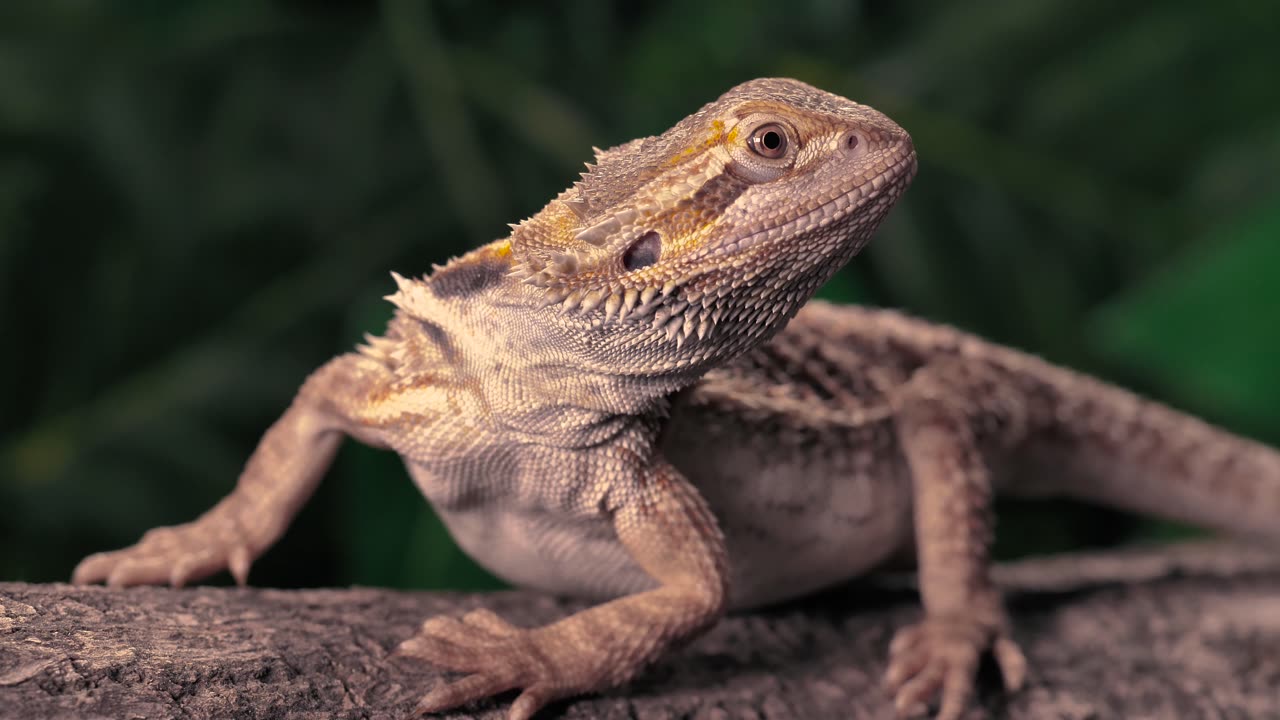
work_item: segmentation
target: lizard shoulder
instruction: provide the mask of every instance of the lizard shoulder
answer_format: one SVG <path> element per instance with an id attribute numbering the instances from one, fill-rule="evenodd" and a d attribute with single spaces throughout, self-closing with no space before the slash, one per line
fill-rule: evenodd
<path id="1" fill-rule="evenodd" d="M 881 330 L 877 311 L 812 302 L 769 342 L 709 372 L 681 398 L 681 407 L 715 414 L 730 415 L 752 422 L 768 422 L 784 426 L 816 430 L 858 427 L 891 419 L 889 398 L 895 388 L 906 382 L 923 360 L 917 353 Z"/>

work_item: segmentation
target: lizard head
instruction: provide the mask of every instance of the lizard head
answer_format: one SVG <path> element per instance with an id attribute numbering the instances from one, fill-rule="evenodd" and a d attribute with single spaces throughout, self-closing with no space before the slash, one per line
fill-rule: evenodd
<path id="1" fill-rule="evenodd" d="M 534 289 L 537 303 L 551 313 L 551 321 L 573 329 L 582 351 L 604 361 L 638 358 L 637 369 L 695 367 L 745 350 L 776 333 L 831 275 L 861 249 L 916 172 L 915 153 L 908 134 L 881 113 L 793 79 L 761 79 L 741 84 L 662 134 L 601 151 L 582 179 L 533 217 L 513 227 L 511 242 L 513 274 Z"/>

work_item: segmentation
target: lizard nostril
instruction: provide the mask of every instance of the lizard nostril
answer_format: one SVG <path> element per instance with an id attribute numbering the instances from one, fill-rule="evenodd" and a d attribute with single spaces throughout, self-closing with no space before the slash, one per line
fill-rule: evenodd
<path id="1" fill-rule="evenodd" d="M 851 130 L 846 133 L 842 139 L 841 146 L 845 153 L 851 158 L 855 158 L 865 153 L 869 144 L 866 139 L 861 133 Z"/>

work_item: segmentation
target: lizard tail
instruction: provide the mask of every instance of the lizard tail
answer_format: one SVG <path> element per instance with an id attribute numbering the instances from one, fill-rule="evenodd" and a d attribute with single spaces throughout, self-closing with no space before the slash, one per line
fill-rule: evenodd
<path id="1" fill-rule="evenodd" d="M 1053 420 L 1029 442 L 1023 460 L 1029 460 L 1033 467 L 1021 467 L 1019 474 L 1038 487 L 1038 495 L 1046 491 L 1242 535 L 1257 537 L 1280 543 L 1280 452 L 1268 446 L 1227 432 L 1203 421 L 1104 382 L 1060 370 L 1048 384 L 1053 387 Z"/>

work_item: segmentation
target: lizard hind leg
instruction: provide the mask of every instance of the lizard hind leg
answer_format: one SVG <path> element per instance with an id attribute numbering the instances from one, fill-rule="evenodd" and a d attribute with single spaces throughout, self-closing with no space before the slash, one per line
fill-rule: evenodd
<path id="1" fill-rule="evenodd" d="M 1016 690 L 1024 683 L 1027 661 L 1011 636 L 1001 597 L 989 578 L 989 554 L 993 524 L 990 474 L 979 448 L 975 427 L 983 415 L 1000 411 L 996 403 L 975 400 L 974 390 L 984 385 L 974 366 L 957 360 L 924 367 L 902 388 L 895 400 L 895 421 L 900 442 L 912 475 L 914 516 L 921 594 L 926 614 L 922 621 L 899 631 L 892 642 L 885 683 L 895 694 L 895 706 L 900 715 L 916 715 L 935 699 L 939 707 L 937 720 L 957 720 L 972 701 L 975 679 L 982 653 L 991 651 L 1001 669 L 1006 690 Z"/>

